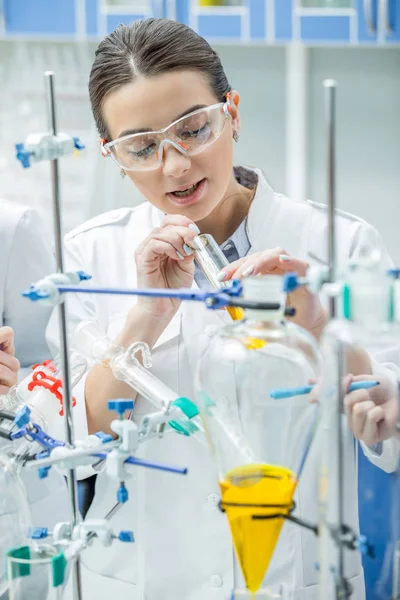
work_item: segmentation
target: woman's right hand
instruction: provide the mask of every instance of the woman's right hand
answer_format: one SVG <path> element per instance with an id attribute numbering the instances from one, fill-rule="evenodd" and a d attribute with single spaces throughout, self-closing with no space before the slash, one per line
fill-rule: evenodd
<path id="1" fill-rule="evenodd" d="M 190 246 L 195 236 L 199 234 L 199 229 L 189 218 L 179 215 L 167 215 L 163 221 L 160 227 L 154 229 L 145 239 L 136 250 L 135 254 L 138 288 L 160 288 L 171 289 L 183 287 L 191 287 L 193 281 L 194 271 L 193 252 Z M 177 311 L 181 301 L 170 298 L 138 297 L 137 305 L 154 317 L 164 317 L 170 320 Z"/>

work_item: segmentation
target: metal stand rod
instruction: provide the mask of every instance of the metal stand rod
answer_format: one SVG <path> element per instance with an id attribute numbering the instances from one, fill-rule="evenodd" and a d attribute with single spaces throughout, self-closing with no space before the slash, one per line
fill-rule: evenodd
<path id="1" fill-rule="evenodd" d="M 326 151 L 327 183 L 328 221 L 329 240 L 328 243 L 329 278 L 330 283 L 335 282 L 336 272 L 336 232 L 335 221 L 336 199 L 335 170 L 335 127 L 336 81 L 330 79 L 324 81 L 323 84 L 325 91 L 325 120 L 326 142 L 327 146 Z M 335 305 L 335 299 L 332 297 L 329 298 L 330 319 L 335 318 L 336 314 Z"/>
<path id="2" fill-rule="evenodd" d="M 326 144 L 327 191 L 328 213 L 328 228 L 329 234 L 328 241 L 329 283 L 336 282 L 337 271 L 336 258 L 336 232 L 335 213 L 336 209 L 335 132 L 336 102 L 336 81 L 329 79 L 323 82 L 325 93 L 325 122 Z M 337 490 L 337 512 L 339 528 L 344 522 L 343 484 L 344 478 L 343 436 L 342 427 L 342 415 L 344 400 L 343 382 L 345 359 L 342 343 L 338 340 L 337 353 L 338 366 L 337 375 L 336 422 L 337 468 L 336 472 L 337 476 L 336 486 Z M 342 544 L 337 544 L 336 596 L 338 600 L 349 597 L 348 593 L 349 587 L 344 574 L 344 549 Z M 330 294 L 329 301 L 329 316 L 332 320 L 337 316 L 336 305 L 336 298 Z"/>
<path id="3" fill-rule="evenodd" d="M 66 302 L 59 304 L 58 311 L 61 337 L 60 344 L 61 369 L 63 386 L 64 406 L 64 417 L 65 439 L 67 445 L 73 445 L 74 437 L 72 413 L 72 393 L 70 379 L 69 358 L 67 337 Z M 51 163 L 51 173 L 53 204 L 53 213 L 55 237 L 57 268 L 58 272 L 63 272 L 64 267 L 63 260 L 61 215 L 58 159 L 53 159 Z M 48 70 L 45 75 L 46 98 L 47 104 L 49 129 L 53 135 L 57 135 L 56 109 L 54 87 L 54 73 Z M 74 470 L 70 469 L 67 474 L 67 478 L 73 528 L 80 520 L 76 474 Z M 80 559 L 78 554 L 72 568 L 72 587 L 74 600 L 82 600 L 82 593 Z"/>

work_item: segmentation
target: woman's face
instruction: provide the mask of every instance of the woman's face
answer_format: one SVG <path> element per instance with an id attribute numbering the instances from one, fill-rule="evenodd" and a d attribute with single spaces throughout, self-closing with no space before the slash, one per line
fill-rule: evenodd
<path id="1" fill-rule="evenodd" d="M 193 156 L 187 156 L 168 143 L 163 146 L 163 156 L 160 166 L 150 171 L 126 171 L 126 173 L 147 200 L 165 213 L 185 215 L 194 221 L 199 221 L 207 217 L 222 200 L 232 179 L 233 149 L 233 131 L 239 128 L 239 117 L 237 107 L 238 95 L 232 91 L 231 119 L 227 119 L 222 133 L 216 141 L 200 153 Z M 212 92 L 204 75 L 191 71 L 176 71 L 148 78 L 139 77 L 133 82 L 125 85 L 106 97 L 103 107 L 103 114 L 112 140 L 119 138 L 124 132 L 137 129 L 146 131 L 163 129 L 183 115 L 203 106 L 208 106 L 221 102 Z M 194 185 L 194 191 L 188 195 L 182 195 L 183 191 Z"/>

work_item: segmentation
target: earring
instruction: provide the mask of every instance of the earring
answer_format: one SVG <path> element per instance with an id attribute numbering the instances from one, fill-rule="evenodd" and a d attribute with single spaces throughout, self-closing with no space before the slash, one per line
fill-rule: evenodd
<path id="1" fill-rule="evenodd" d="M 233 140 L 237 143 L 239 140 L 239 133 L 235 130 L 233 133 Z"/>
<path id="2" fill-rule="evenodd" d="M 126 174 L 124 170 L 121 168 L 120 170 L 120 174 L 121 178 L 125 178 Z"/>

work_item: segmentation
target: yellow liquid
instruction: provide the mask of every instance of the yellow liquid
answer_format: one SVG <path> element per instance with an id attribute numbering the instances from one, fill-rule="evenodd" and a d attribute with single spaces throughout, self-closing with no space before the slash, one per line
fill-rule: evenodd
<path id="1" fill-rule="evenodd" d="M 245 313 L 243 309 L 239 307 L 235 307 L 227 306 L 226 309 L 229 314 L 234 321 L 243 320 Z M 250 337 L 246 339 L 245 345 L 247 349 L 252 350 L 261 348 L 265 346 L 267 342 L 254 338 Z"/>
<path id="2" fill-rule="evenodd" d="M 224 481 L 220 482 L 222 505 L 228 518 L 234 545 L 244 577 L 247 589 L 254 594 L 260 587 L 272 557 L 284 520 L 283 518 L 252 518 L 288 513 L 292 505 L 292 500 L 297 481 L 293 472 L 283 467 L 263 464 L 253 464 L 235 468 L 227 473 Z"/>
<path id="3" fill-rule="evenodd" d="M 239 307 L 230 306 L 226 306 L 225 308 L 231 317 L 233 321 L 242 320 L 244 317 L 245 313 L 243 309 Z"/>

